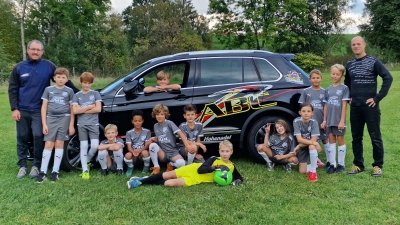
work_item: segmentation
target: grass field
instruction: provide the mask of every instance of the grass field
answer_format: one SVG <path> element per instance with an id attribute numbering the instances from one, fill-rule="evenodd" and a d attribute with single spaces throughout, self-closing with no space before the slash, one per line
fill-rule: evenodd
<path id="1" fill-rule="evenodd" d="M 2 163 L 0 165 L 0 224 L 400 224 L 400 205 L 398 201 L 400 197 L 399 142 L 396 125 L 400 118 L 397 97 L 400 93 L 400 83 L 397 79 L 400 75 L 400 71 L 391 71 L 395 79 L 389 94 L 381 103 L 382 115 L 382 130 L 386 152 L 383 176 L 379 178 L 371 177 L 372 152 L 368 134 L 365 138 L 365 158 L 366 172 L 355 176 L 340 174 L 327 175 L 324 169 L 318 169 L 319 181 L 311 184 L 304 175 L 300 175 L 296 170 L 288 174 L 281 168 L 276 168 L 274 172 L 268 172 L 263 165 L 253 163 L 250 158 L 233 158 L 234 162 L 245 179 L 244 186 L 234 186 L 220 187 L 213 184 L 205 184 L 184 188 L 168 188 L 161 186 L 145 186 L 132 190 L 127 189 L 125 176 L 118 177 L 113 174 L 101 178 L 99 169 L 92 171 L 90 180 L 83 180 L 78 176 L 79 172 L 61 172 L 59 181 L 55 183 L 47 182 L 37 184 L 29 178 L 19 179 L 15 178 L 18 169 L 16 165 L 15 126 L 10 113 L 6 86 L 0 87 L 0 138 Z M 347 147 L 346 164 L 348 170 L 351 166 L 352 159 L 350 129 L 346 136 Z M 329 75 L 324 74 L 324 87 L 331 83 Z M 99 88 L 110 81 L 99 81 L 94 88 Z M 324 153 L 319 157 L 325 159 Z M 134 176 L 139 174 L 136 170 Z"/>

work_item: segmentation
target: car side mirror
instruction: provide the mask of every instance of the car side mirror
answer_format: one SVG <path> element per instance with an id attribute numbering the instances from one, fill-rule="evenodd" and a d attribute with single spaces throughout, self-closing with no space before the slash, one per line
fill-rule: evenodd
<path id="1" fill-rule="evenodd" d="M 133 93 L 138 89 L 139 85 L 139 81 L 135 80 L 132 81 L 127 83 L 126 82 L 123 86 L 123 90 L 125 93 L 126 94 L 131 94 Z"/>

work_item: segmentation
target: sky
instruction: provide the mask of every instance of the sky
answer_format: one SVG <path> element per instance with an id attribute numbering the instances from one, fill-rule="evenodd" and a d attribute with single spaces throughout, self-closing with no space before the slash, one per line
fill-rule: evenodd
<path id="1" fill-rule="evenodd" d="M 360 22 L 361 21 L 360 17 L 362 16 L 364 5 L 365 0 L 355 0 L 355 6 L 350 13 L 348 13 L 343 17 L 349 17 L 353 18 L 356 22 Z M 208 8 L 209 0 L 192 0 L 193 5 L 199 14 L 206 14 Z M 116 11 L 120 13 L 121 12 L 132 3 L 133 0 L 111 0 L 112 4 L 112 6 Z M 348 28 L 345 32 L 346 33 L 354 33 L 358 32 L 357 25 Z"/>

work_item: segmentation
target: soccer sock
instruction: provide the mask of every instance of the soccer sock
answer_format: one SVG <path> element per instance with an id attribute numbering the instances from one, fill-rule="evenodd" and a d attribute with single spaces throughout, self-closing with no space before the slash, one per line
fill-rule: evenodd
<path id="1" fill-rule="evenodd" d="M 144 166 L 150 167 L 148 166 L 150 166 L 150 157 L 146 157 L 148 158 L 142 158 L 143 162 L 144 162 Z"/>
<path id="2" fill-rule="evenodd" d="M 151 143 L 149 147 L 150 151 L 150 157 L 153 163 L 154 167 L 160 167 L 158 161 L 158 152 L 160 148 L 159 147 L 156 143 Z"/>
<path id="3" fill-rule="evenodd" d="M 100 164 L 102 169 L 107 169 L 107 157 L 108 151 L 106 150 L 102 150 L 98 152 L 98 160 Z"/>
<path id="4" fill-rule="evenodd" d="M 330 164 L 334 166 L 335 168 L 336 166 L 336 143 L 330 143 L 330 147 L 329 150 L 330 148 L 329 154 Z"/>
<path id="5" fill-rule="evenodd" d="M 55 149 L 54 160 L 53 168 L 53 172 L 57 172 L 58 174 L 60 166 L 62 159 L 64 150 L 62 149 Z"/>
<path id="6" fill-rule="evenodd" d="M 196 154 L 194 154 L 188 153 L 187 155 L 188 161 L 187 159 L 187 164 L 189 164 L 193 163 L 193 161 L 195 157 Z"/>
<path id="7" fill-rule="evenodd" d="M 317 163 L 318 155 L 317 150 L 313 149 L 315 150 L 311 150 L 309 151 L 310 159 L 310 166 L 311 164 L 310 172 L 316 172 Z"/>
<path id="8" fill-rule="evenodd" d="M 267 163 L 271 163 L 272 162 L 269 158 L 267 154 L 264 152 L 259 152 L 261 151 L 257 152 L 260 154 Z"/>
<path id="9" fill-rule="evenodd" d="M 330 143 L 329 142 L 325 144 L 324 145 L 324 149 L 326 156 L 326 162 L 330 162 L 329 153 Z"/>
<path id="10" fill-rule="evenodd" d="M 160 181 L 164 181 L 162 173 L 158 173 L 160 174 L 153 175 L 143 179 L 144 180 L 139 181 L 143 184 L 156 184 Z"/>
<path id="11" fill-rule="evenodd" d="M 45 149 L 43 150 L 42 159 L 40 171 L 46 173 L 47 173 L 48 165 L 51 157 L 52 151 L 53 150 L 47 150 Z"/>
<path id="12" fill-rule="evenodd" d="M 123 154 L 122 149 L 120 149 L 116 151 L 113 151 L 114 159 L 117 165 L 117 169 L 119 170 L 123 170 L 123 158 L 124 158 Z"/>
<path id="13" fill-rule="evenodd" d="M 183 166 L 185 166 L 185 161 L 182 159 L 177 159 L 176 161 L 171 163 L 171 165 L 172 165 L 177 168 L 179 168 Z"/>
<path id="14" fill-rule="evenodd" d="M 82 170 L 83 172 L 88 171 L 87 162 L 88 159 L 87 159 L 88 141 L 81 141 L 80 144 L 80 155 Z"/>
<path id="15" fill-rule="evenodd" d="M 307 173 L 311 171 L 312 171 L 311 168 L 311 164 L 308 164 L 307 167 Z"/>
<path id="16" fill-rule="evenodd" d="M 346 145 L 341 145 L 343 146 L 338 146 L 338 164 L 344 166 L 345 164 L 346 147 Z"/>
<path id="17" fill-rule="evenodd" d="M 96 153 L 98 149 L 99 143 L 99 139 L 91 139 L 90 142 L 91 144 L 90 149 L 87 155 L 88 155 L 87 158 L 87 162 L 90 162 Z"/>
<path id="18" fill-rule="evenodd" d="M 124 157 L 124 161 L 127 165 L 129 168 L 133 168 L 135 166 L 133 165 L 133 161 L 134 160 L 130 159 L 129 160 Z"/>

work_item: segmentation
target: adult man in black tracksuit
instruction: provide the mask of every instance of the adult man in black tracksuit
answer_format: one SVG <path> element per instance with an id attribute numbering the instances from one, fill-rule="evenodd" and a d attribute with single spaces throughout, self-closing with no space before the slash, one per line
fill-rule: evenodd
<path id="1" fill-rule="evenodd" d="M 31 130 L 33 135 L 34 151 L 34 156 L 33 163 L 30 174 L 30 178 L 35 178 L 39 174 L 39 170 L 44 146 L 42 129 L 41 110 L 42 101 L 41 98 L 45 88 L 50 85 L 50 81 L 53 77 L 56 67 L 50 60 L 41 59 L 44 52 L 43 43 L 37 40 L 33 40 L 28 43 L 27 48 L 28 59 L 19 63 L 14 67 L 10 77 L 8 91 L 10 104 L 12 112 L 12 118 L 16 121 L 17 139 L 17 151 L 19 171 L 16 178 L 22 178 L 26 176 L 27 170 L 28 143 Z M 66 85 L 72 88 L 75 92 L 79 91 L 69 80 Z"/>
<path id="2" fill-rule="evenodd" d="M 353 166 L 348 174 L 353 175 L 364 171 L 363 144 L 363 137 L 364 125 L 367 124 L 367 128 L 371 139 L 373 150 L 373 159 L 374 157 L 372 176 L 381 176 L 384 156 L 384 148 L 380 128 L 380 113 L 379 103 L 387 94 L 393 80 L 392 76 L 379 59 L 366 54 L 365 51 L 366 43 L 362 37 L 356 35 L 351 42 L 351 48 L 356 57 L 347 63 L 344 83 L 349 87 L 351 99 L 350 117 L 352 136 L 352 144 L 354 157 Z M 382 86 L 377 94 L 377 78 L 378 74 L 382 79 Z"/>

